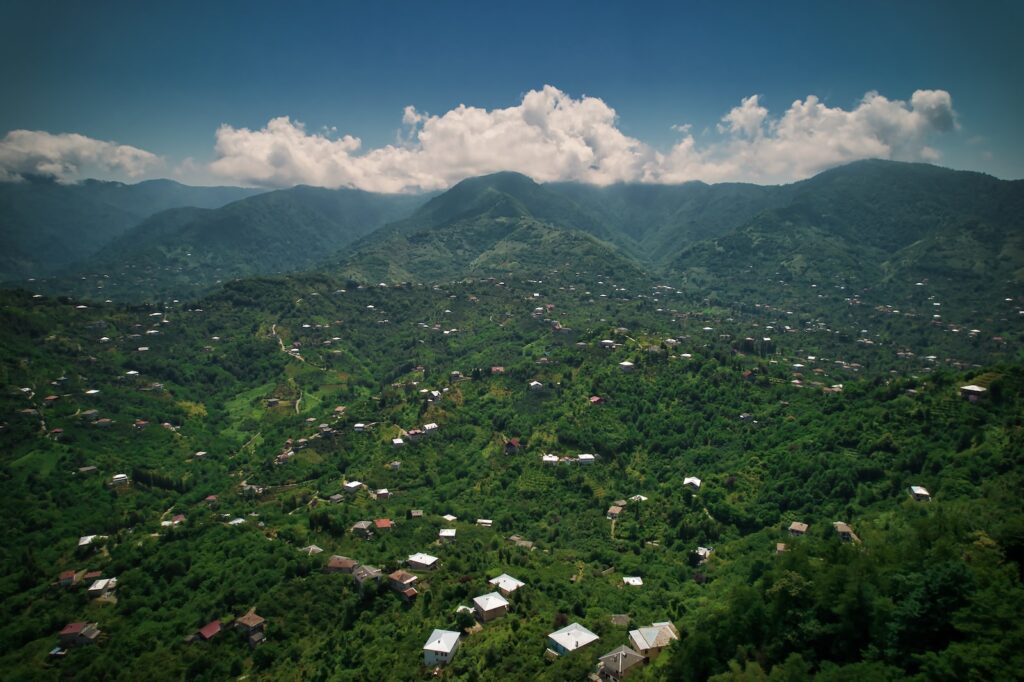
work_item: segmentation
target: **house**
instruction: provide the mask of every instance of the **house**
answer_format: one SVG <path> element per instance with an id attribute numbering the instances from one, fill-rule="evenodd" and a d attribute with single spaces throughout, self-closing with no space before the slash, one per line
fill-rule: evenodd
<path id="1" fill-rule="evenodd" d="M 59 644 L 63 647 L 68 647 L 86 645 L 94 643 L 102 632 L 98 629 L 98 623 L 78 622 L 74 622 L 66 625 L 58 634 Z"/>
<path id="2" fill-rule="evenodd" d="M 632 362 L 627 360 L 622 362 L 618 365 L 621 371 L 626 372 L 632 372 L 636 366 Z"/>
<path id="3" fill-rule="evenodd" d="M 419 509 L 412 509 L 408 511 L 408 518 L 412 519 L 419 518 L 423 518 L 423 510 Z"/>
<path id="4" fill-rule="evenodd" d="M 399 448 L 404 446 L 405 444 L 402 438 L 396 438 L 392 439 L 392 446 L 396 448 Z"/>
<path id="5" fill-rule="evenodd" d="M 433 570 L 438 567 L 438 558 L 424 553 L 416 553 L 408 557 L 407 562 L 408 567 L 412 570 L 426 571 Z"/>
<path id="6" fill-rule="evenodd" d="M 592 405 L 599 405 L 605 403 L 605 399 L 603 397 L 594 395 L 589 398 L 589 403 Z"/>
<path id="7" fill-rule="evenodd" d="M 637 494 L 630 497 L 628 501 L 637 502 L 644 502 L 648 500 L 648 497 L 641 494 Z"/>
<path id="8" fill-rule="evenodd" d="M 971 384 L 973 385 L 960 386 L 960 396 L 966 399 L 973 403 L 978 401 L 985 397 L 988 390 L 987 388 Z"/>
<path id="9" fill-rule="evenodd" d="M 111 482 L 112 485 L 117 486 L 128 485 L 129 479 L 126 474 L 120 473 L 122 474 L 116 474 L 112 477 Z"/>
<path id="10" fill-rule="evenodd" d="M 456 538 L 456 529 L 452 528 L 443 528 L 439 530 L 439 540 L 442 542 L 453 542 Z"/>
<path id="11" fill-rule="evenodd" d="M 207 642 L 221 632 L 222 628 L 221 622 L 218 620 L 214 620 L 209 623 L 198 630 L 198 636 Z"/>
<path id="12" fill-rule="evenodd" d="M 575 622 L 548 635 L 548 648 L 554 655 L 563 655 L 588 645 L 600 637 L 579 624 Z"/>
<path id="13" fill-rule="evenodd" d="M 635 670 L 643 666 L 646 661 L 645 657 L 627 646 L 623 645 L 599 658 L 597 670 L 597 675 L 600 680 L 610 682 L 619 682 Z"/>
<path id="14" fill-rule="evenodd" d="M 791 536 L 800 536 L 804 535 L 807 531 L 809 526 L 805 523 L 797 521 L 795 521 L 790 524 L 788 530 Z"/>
<path id="15" fill-rule="evenodd" d="M 263 633 L 265 628 L 265 619 L 255 613 L 255 607 L 252 607 L 249 611 L 235 620 L 234 625 L 236 629 L 241 631 L 246 635 L 251 637 L 254 633 Z"/>
<path id="16" fill-rule="evenodd" d="M 340 503 L 343 499 L 343 495 L 340 493 L 336 493 L 331 495 L 328 499 L 330 503 L 335 504 Z"/>
<path id="17" fill-rule="evenodd" d="M 493 524 L 493 520 L 489 519 L 478 518 L 476 521 L 476 525 L 483 527 L 490 528 Z"/>
<path id="18" fill-rule="evenodd" d="M 534 380 L 528 383 L 529 390 L 534 391 L 538 391 L 544 388 L 544 384 L 538 381 Z"/>
<path id="19" fill-rule="evenodd" d="M 912 497 L 915 501 L 930 501 L 931 497 L 929 492 L 924 488 L 920 486 L 910 486 L 910 493 Z"/>
<path id="20" fill-rule="evenodd" d="M 490 374 L 495 375 L 504 374 L 505 370 L 503 366 L 492 366 L 490 369 Z"/>
<path id="21" fill-rule="evenodd" d="M 329 573 L 343 573 L 352 574 L 359 565 L 358 561 L 341 555 L 333 555 L 329 560 L 324 570 Z"/>
<path id="22" fill-rule="evenodd" d="M 325 550 L 314 544 L 312 544 L 307 546 L 300 549 L 299 551 L 309 556 L 313 556 L 321 553 Z"/>
<path id="23" fill-rule="evenodd" d="M 638 587 L 643 586 L 643 581 L 641 577 L 635 576 L 623 576 L 623 582 L 625 586 L 629 586 Z"/>
<path id="24" fill-rule="evenodd" d="M 83 583 L 90 583 L 101 578 L 102 578 L 102 571 L 87 571 L 83 574 L 81 579 Z"/>
<path id="25" fill-rule="evenodd" d="M 488 581 L 490 585 L 495 585 L 502 594 L 507 596 L 514 592 L 521 587 L 525 587 L 525 583 L 507 574 L 504 573 Z"/>
<path id="26" fill-rule="evenodd" d="M 848 542 L 860 542 L 859 537 L 855 534 L 850 526 L 844 522 L 838 521 L 833 523 L 835 529 L 841 540 Z"/>
<path id="27" fill-rule="evenodd" d="M 353 577 L 358 585 L 362 588 L 369 582 L 373 581 L 379 583 L 382 576 L 381 570 L 375 567 L 368 565 L 358 565 L 352 572 Z"/>
<path id="28" fill-rule="evenodd" d="M 423 430 L 417 429 L 412 429 L 407 432 L 407 435 L 411 441 L 416 441 L 420 439 L 424 434 Z"/>
<path id="29" fill-rule="evenodd" d="M 695 552 L 698 558 L 698 563 L 701 564 L 705 563 L 710 557 L 713 552 L 713 548 L 708 547 L 698 546 Z"/>
<path id="30" fill-rule="evenodd" d="M 374 519 L 375 528 L 379 531 L 389 530 L 393 527 L 394 523 L 392 520 L 385 518 Z"/>
<path id="31" fill-rule="evenodd" d="M 557 465 L 559 461 L 559 457 L 553 454 L 544 454 L 541 458 L 542 464 L 549 465 Z"/>
<path id="32" fill-rule="evenodd" d="M 700 478 L 692 476 L 687 476 L 689 477 L 685 477 L 683 483 L 684 487 L 688 487 L 695 492 L 699 490 L 701 486 L 702 482 Z"/>
<path id="33" fill-rule="evenodd" d="M 88 596 L 91 598 L 96 598 L 106 596 L 115 590 L 117 585 L 117 578 L 101 579 L 95 580 L 90 586 L 87 591 Z"/>
<path id="34" fill-rule="evenodd" d="M 418 580 L 418 577 L 403 570 L 399 569 L 389 575 L 389 586 L 394 592 L 404 593 L 412 587 L 413 589 Z"/>
<path id="35" fill-rule="evenodd" d="M 58 577 L 58 585 L 65 587 L 74 585 L 78 581 L 77 572 L 74 570 L 67 570 L 60 573 Z"/>
<path id="36" fill-rule="evenodd" d="M 90 476 L 99 472 L 96 466 L 90 466 L 86 466 L 78 468 L 78 474 L 82 476 Z"/>
<path id="37" fill-rule="evenodd" d="M 390 491 L 386 488 L 382 488 L 375 491 L 375 499 L 380 500 L 385 500 L 389 499 L 391 495 Z"/>
<path id="38" fill-rule="evenodd" d="M 787 545 L 784 543 L 776 543 L 776 554 L 781 554 L 786 552 L 787 550 Z"/>
<path id="39" fill-rule="evenodd" d="M 368 426 L 364 423 L 359 422 L 353 425 L 354 430 L 357 432 L 364 432 L 367 427 Z"/>
<path id="40" fill-rule="evenodd" d="M 600 348 L 609 349 L 614 348 L 615 342 L 609 339 L 601 340 L 598 344 Z"/>
<path id="41" fill-rule="evenodd" d="M 616 505 L 609 506 L 607 513 L 607 518 L 611 520 L 618 519 L 624 509 L 620 506 Z"/>
<path id="42" fill-rule="evenodd" d="M 347 493 L 356 493 L 363 487 L 363 483 L 359 481 L 351 481 L 343 484 L 344 491 Z"/>
<path id="43" fill-rule="evenodd" d="M 399 471 L 401 467 L 401 461 L 395 460 L 389 463 L 388 468 L 392 471 Z"/>
<path id="44" fill-rule="evenodd" d="M 455 522 L 457 519 L 457 517 L 449 513 L 442 516 L 442 517 L 446 522 L 451 523 Z"/>
<path id="45" fill-rule="evenodd" d="M 483 622 L 488 622 L 504 615 L 508 613 L 509 602 L 501 595 L 497 592 L 492 592 L 487 594 L 474 598 L 474 609 L 478 618 Z"/>
<path id="46" fill-rule="evenodd" d="M 596 460 L 596 455 L 592 454 L 585 453 L 578 455 L 577 460 L 580 465 L 592 465 Z"/>
<path id="47" fill-rule="evenodd" d="M 521 442 L 519 438 L 512 438 L 505 441 L 504 448 L 506 456 L 507 455 L 515 454 L 521 451 L 522 446 Z"/>
<path id="48" fill-rule="evenodd" d="M 671 622 L 656 622 L 649 626 L 630 631 L 629 636 L 630 644 L 635 651 L 651 659 L 656 658 L 659 653 L 673 641 L 679 639 L 679 632 Z"/>
<path id="49" fill-rule="evenodd" d="M 372 537 L 373 533 L 373 523 L 370 521 L 364 520 L 355 523 L 351 528 L 352 533 L 355 535 L 366 538 Z"/>
<path id="50" fill-rule="evenodd" d="M 424 434 L 428 436 L 433 434 L 437 432 L 439 427 L 436 423 L 428 423 L 423 425 L 423 429 Z"/>
<path id="51" fill-rule="evenodd" d="M 453 631 L 434 629 L 423 648 L 424 654 L 424 665 L 429 666 L 441 666 L 450 663 L 459 645 L 460 633 Z"/>

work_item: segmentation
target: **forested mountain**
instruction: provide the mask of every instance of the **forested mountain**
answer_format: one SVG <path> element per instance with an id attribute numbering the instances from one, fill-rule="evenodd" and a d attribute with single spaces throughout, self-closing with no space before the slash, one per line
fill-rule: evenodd
<path id="1" fill-rule="evenodd" d="M 215 208 L 261 192 L 257 190 L 231 187 L 192 187 L 168 180 L 154 180 L 131 185 L 122 183 L 89 180 L 76 184 L 61 184 L 46 178 L 31 177 L 19 182 L 0 182 L 0 281 L 51 274 L 88 255 L 154 213 L 177 207 Z"/>

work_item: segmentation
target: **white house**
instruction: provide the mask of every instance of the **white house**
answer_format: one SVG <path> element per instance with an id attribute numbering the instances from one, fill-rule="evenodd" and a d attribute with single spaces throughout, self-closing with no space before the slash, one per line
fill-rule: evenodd
<path id="1" fill-rule="evenodd" d="M 577 457 L 579 464 L 584 465 L 589 465 L 594 463 L 596 459 L 595 454 L 581 454 Z"/>
<path id="2" fill-rule="evenodd" d="M 116 486 L 125 485 L 129 484 L 129 477 L 125 474 L 121 473 L 119 474 L 115 474 L 112 478 L 111 483 Z"/>
<path id="3" fill-rule="evenodd" d="M 346 482 L 343 487 L 346 493 L 354 493 L 359 491 L 363 486 L 363 482 L 356 480 L 354 481 Z"/>
<path id="4" fill-rule="evenodd" d="M 571 652 L 588 645 L 599 639 L 600 637 L 578 623 L 573 623 L 548 635 L 548 648 L 557 655 L 562 655 Z"/>
<path id="5" fill-rule="evenodd" d="M 423 648 L 424 652 L 424 664 L 428 666 L 438 666 L 450 663 L 459 645 L 460 633 L 453 631 L 434 629 Z"/>
<path id="6" fill-rule="evenodd" d="M 474 609 L 481 621 L 487 622 L 504 615 L 508 612 L 509 602 L 501 595 L 497 592 L 493 592 L 474 598 Z"/>
<path id="7" fill-rule="evenodd" d="M 98 597 L 107 595 L 115 589 L 117 585 L 117 578 L 102 579 L 99 579 L 93 582 L 87 590 L 88 596 L 93 597 Z"/>
<path id="8" fill-rule="evenodd" d="M 632 372 L 635 366 L 632 362 L 627 360 L 622 362 L 618 365 L 621 371 L 626 372 Z"/>
<path id="9" fill-rule="evenodd" d="M 543 383 L 535 380 L 529 383 L 529 388 L 531 391 L 535 391 L 543 389 L 544 387 Z"/>
<path id="10" fill-rule="evenodd" d="M 424 425 L 422 430 L 426 435 L 430 435 L 437 432 L 439 427 L 436 423 L 429 423 Z"/>
<path id="11" fill-rule="evenodd" d="M 918 486 L 910 486 L 910 493 L 915 501 L 930 501 L 930 493 L 924 487 Z"/>
<path id="12" fill-rule="evenodd" d="M 713 552 L 713 548 L 699 546 L 696 551 L 696 553 L 699 558 L 699 563 L 703 563 L 706 562 Z"/>
<path id="13" fill-rule="evenodd" d="M 392 446 L 395 447 L 401 447 L 405 444 L 402 438 L 395 438 L 393 439 L 392 440 Z"/>
<path id="14" fill-rule="evenodd" d="M 702 483 L 701 479 L 697 477 L 689 476 L 690 477 L 685 477 L 683 482 L 684 486 L 688 487 L 697 492 L 700 488 Z"/>
<path id="15" fill-rule="evenodd" d="M 438 565 L 438 558 L 424 553 L 416 553 L 408 557 L 407 564 L 411 570 L 434 570 Z"/>
<path id="16" fill-rule="evenodd" d="M 525 583 L 507 574 L 502 574 L 490 580 L 488 584 L 495 585 L 502 594 L 507 596 L 521 587 L 525 586 Z"/>
<path id="17" fill-rule="evenodd" d="M 551 454 L 544 454 L 541 459 L 543 464 L 548 465 L 554 465 L 558 464 L 559 460 L 558 456 Z"/>
<path id="18" fill-rule="evenodd" d="M 643 581 L 641 577 L 635 576 L 624 576 L 623 579 L 623 583 L 627 586 L 631 586 L 638 587 L 643 586 Z"/>
<path id="19" fill-rule="evenodd" d="M 456 540 L 456 529 L 452 528 L 443 528 L 439 530 L 439 539 L 443 542 L 450 542 Z"/>

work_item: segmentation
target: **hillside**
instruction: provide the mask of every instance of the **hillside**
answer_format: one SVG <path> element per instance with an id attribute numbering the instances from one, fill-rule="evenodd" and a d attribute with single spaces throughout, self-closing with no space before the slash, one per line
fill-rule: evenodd
<path id="1" fill-rule="evenodd" d="M 261 190 L 226 187 L 191 187 L 167 180 L 148 181 L 132 185 L 91 180 L 67 185 L 41 178 L 31 178 L 21 182 L 0 182 L 0 281 L 44 276 L 58 271 L 92 253 L 154 213 L 178 207 L 216 208 L 245 197 L 258 194 Z"/>
<path id="2" fill-rule="evenodd" d="M 952 334 L 948 326 L 919 323 L 933 308 L 926 296 L 898 301 L 901 313 L 848 303 L 846 291 L 793 282 L 774 289 L 793 298 L 792 308 L 778 309 L 650 282 L 643 287 L 583 269 L 492 281 L 361 287 L 322 274 L 233 281 L 197 302 L 159 306 L 87 305 L 0 291 L 2 500 L 0 665 L 13 679 L 432 679 L 421 649 L 435 627 L 461 633 L 461 646 L 443 675 L 450 680 L 585 680 L 602 655 L 630 641 L 629 630 L 670 620 L 680 638 L 630 679 L 647 680 L 817 679 L 1011 679 L 1021 665 L 1024 539 L 1021 511 L 1024 316 L 1017 300 L 943 322 L 982 334 Z M 488 581 L 503 573 L 521 580 L 506 614 L 485 623 L 455 611 L 494 589 Z M 556 658 L 546 657 L 547 634 L 575 621 L 600 637 L 595 643 Z M 72 622 L 96 622 L 100 640 L 50 656 L 61 629 Z M 334 555 L 383 570 L 380 584 L 329 569 Z M 265 641 L 252 648 L 235 626 L 251 608 L 262 618 Z M 385 576 L 402 568 L 416 577 L 415 595 L 398 595 Z M 118 581 L 107 596 L 88 595 L 86 571 Z M 960 397 L 959 386 L 983 383 L 990 395 L 975 404 Z M 422 571 L 406 561 L 414 552 L 436 556 L 439 567 Z M 215 620 L 224 627 L 208 641 L 187 641 Z M 843 542 L 832 524 L 849 523 L 858 541 Z M 910 485 L 926 487 L 932 501 L 913 501 Z M 788 533 L 793 521 L 809 524 L 803 537 Z"/>

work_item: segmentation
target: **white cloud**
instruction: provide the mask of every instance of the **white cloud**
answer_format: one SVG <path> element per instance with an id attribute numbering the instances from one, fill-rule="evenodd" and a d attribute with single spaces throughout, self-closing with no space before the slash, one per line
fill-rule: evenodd
<path id="1" fill-rule="evenodd" d="M 98 140 L 74 133 L 54 134 L 42 131 L 12 130 L 0 142 L 0 181 L 15 181 L 28 174 L 51 176 L 61 182 L 71 182 L 89 176 L 114 174 L 122 177 L 139 178 L 148 171 L 161 165 L 161 159 L 156 155 L 136 147 Z"/>

